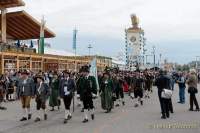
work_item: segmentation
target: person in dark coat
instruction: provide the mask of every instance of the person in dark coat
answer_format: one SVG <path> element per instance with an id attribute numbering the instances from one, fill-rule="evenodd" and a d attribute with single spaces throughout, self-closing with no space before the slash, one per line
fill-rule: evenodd
<path id="1" fill-rule="evenodd" d="M 28 77 L 29 73 L 27 71 L 23 71 L 25 72 L 22 72 L 22 79 L 19 80 L 19 84 L 17 88 L 17 94 L 18 96 L 21 100 L 23 112 L 23 116 L 21 120 L 20 118 L 20 121 L 26 121 L 28 119 L 31 119 L 31 112 L 30 108 L 31 98 L 33 98 L 35 94 L 35 87 L 33 79 Z M 28 114 L 28 118 L 27 119 L 27 114 Z"/>
<path id="2" fill-rule="evenodd" d="M 35 122 L 37 122 L 41 120 L 41 114 L 43 114 L 44 118 L 44 120 L 47 120 L 46 104 L 46 102 L 50 94 L 50 90 L 48 85 L 45 83 L 44 82 L 44 77 L 41 75 L 36 75 L 37 82 L 36 87 L 35 93 L 36 97 L 35 99 L 36 103 L 37 116 L 35 120 Z M 43 113 L 41 113 L 41 108 L 42 110 Z"/>
<path id="3" fill-rule="evenodd" d="M 59 94 L 59 82 L 57 73 L 54 73 L 51 79 L 50 86 L 51 91 L 49 103 L 49 106 L 53 108 L 49 111 L 54 111 L 54 107 L 56 107 L 57 106 L 59 111 L 60 107 L 60 103 Z"/>
<path id="4" fill-rule="evenodd" d="M 146 71 L 145 76 L 145 98 L 150 98 L 150 94 L 152 85 L 153 75 L 152 77 L 148 71 Z"/>
<path id="5" fill-rule="evenodd" d="M 136 98 L 137 102 L 136 100 L 135 107 L 138 107 L 139 105 L 139 101 L 142 106 L 143 104 L 143 99 L 144 85 L 145 79 L 144 81 L 143 73 L 141 72 L 137 72 L 136 75 L 135 85 L 134 92 L 134 98 Z"/>
<path id="6" fill-rule="evenodd" d="M 124 97 L 123 86 L 123 81 L 122 76 L 121 78 L 119 74 L 114 74 L 112 79 L 113 81 L 114 93 L 115 91 L 116 97 L 116 106 L 115 104 L 116 107 L 120 106 L 120 102 L 122 102 L 122 105 L 125 105 Z"/>
<path id="7" fill-rule="evenodd" d="M 70 78 L 70 73 L 66 70 L 64 71 L 63 72 L 64 76 L 62 80 L 60 81 L 59 88 L 59 92 L 60 96 L 63 100 L 65 107 L 65 111 L 64 124 L 68 122 L 68 119 L 69 121 L 72 117 L 71 113 L 70 112 L 70 108 L 71 104 L 75 89 L 75 83 L 74 79 Z"/>
<path id="8" fill-rule="evenodd" d="M 84 118 L 83 123 L 85 123 L 89 121 L 88 118 L 88 111 L 90 111 L 92 120 L 94 120 L 94 110 L 93 97 L 94 99 L 97 95 L 97 85 L 96 80 L 94 76 L 90 76 L 89 73 L 89 68 L 91 67 L 87 66 L 84 66 L 81 68 L 83 76 L 81 77 L 79 78 L 81 78 L 79 84 L 77 84 L 78 88 L 76 88 L 80 90 L 76 90 L 80 93 L 80 98 L 83 103 L 84 109 Z"/>
<path id="9" fill-rule="evenodd" d="M 159 73 L 160 74 L 158 78 L 156 79 L 155 84 L 157 86 L 158 90 L 158 95 L 161 108 L 161 112 L 162 114 L 161 118 L 164 119 L 169 118 L 170 116 L 170 112 L 169 114 L 170 108 L 170 99 L 165 99 L 161 97 L 162 91 L 165 89 L 171 89 L 171 83 L 169 78 L 167 77 L 166 72 L 165 72 L 161 70 Z"/>
<path id="10" fill-rule="evenodd" d="M 113 85 L 113 83 L 110 77 L 110 73 L 109 72 L 105 72 L 103 75 L 103 78 L 100 84 L 100 90 L 99 90 L 101 98 L 101 103 L 102 109 L 106 110 L 106 114 L 107 113 L 111 112 L 112 109 L 114 104 L 113 97 L 114 90 Z"/>

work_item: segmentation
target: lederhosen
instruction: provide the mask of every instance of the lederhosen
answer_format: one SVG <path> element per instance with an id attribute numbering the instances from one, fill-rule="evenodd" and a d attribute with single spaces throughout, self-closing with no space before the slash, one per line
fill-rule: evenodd
<path id="1" fill-rule="evenodd" d="M 150 91 L 151 89 L 151 77 L 148 75 L 144 76 L 146 77 L 145 82 L 145 89 L 146 91 Z"/>

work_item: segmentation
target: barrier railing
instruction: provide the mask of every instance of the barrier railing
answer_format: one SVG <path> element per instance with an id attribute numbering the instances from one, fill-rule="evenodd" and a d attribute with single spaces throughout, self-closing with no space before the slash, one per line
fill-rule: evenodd
<path id="1" fill-rule="evenodd" d="M 36 53 L 36 49 L 34 48 L 22 47 L 24 46 L 19 47 L 15 45 L 6 44 L 4 43 L 0 43 L 0 52 L 12 52 L 27 53 Z"/>

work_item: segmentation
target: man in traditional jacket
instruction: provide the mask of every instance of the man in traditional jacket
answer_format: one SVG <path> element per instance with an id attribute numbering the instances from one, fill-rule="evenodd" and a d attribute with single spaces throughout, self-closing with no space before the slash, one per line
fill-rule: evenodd
<path id="1" fill-rule="evenodd" d="M 137 72 L 136 77 L 135 85 L 134 92 L 134 96 L 136 99 L 137 100 L 135 104 L 135 107 L 138 107 L 139 106 L 139 102 L 138 104 L 139 101 L 142 106 L 143 104 L 143 98 L 142 100 L 143 96 L 144 86 L 144 80 L 145 82 L 143 75 L 143 73 L 141 72 Z"/>
<path id="2" fill-rule="evenodd" d="M 100 91 L 101 101 L 102 109 L 106 110 L 106 114 L 107 113 L 111 112 L 111 108 L 112 109 L 114 104 L 113 97 L 114 90 L 113 85 L 113 83 L 110 77 L 110 73 L 107 71 L 103 74 L 103 78 L 100 84 L 100 88 L 99 93 Z"/>
<path id="3" fill-rule="evenodd" d="M 72 116 L 70 112 L 70 108 L 73 96 L 74 96 L 75 87 L 75 83 L 74 79 L 70 78 L 70 73 L 66 70 L 64 71 L 63 72 L 64 76 L 62 80 L 60 81 L 59 88 L 60 97 L 62 98 L 65 106 L 65 114 L 64 123 L 65 125 L 68 121 L 69 120 L 73 117 Z"/>
<path id="4" fill-rule="evenodd" d="M 44 82 L 44 78 L 43 75 L 36 75 L 37 82 L 36 86 L 36 90 L 35 95 L 36 93 L 36 100 L 35 98 L 36 102 L 37 116 L 37 118 L 36 116 L 35 122 L 37 122 L 41 120 L 41 113 L 42 115 L 43 113 L 44 119 L 45 120 L 47 120 L 46 104 L 46 102 L 50 94 L 50 90 L 48 85 L 46 85 L 48 84 Z M 42 113 L 40 112 L 42 111 Z"/>
<path id="5" fill-rule="evenodd" d="M 83 123 L 85 123 L 89 121 L 88 118 L 88 111 L 90 111 L 92 120 L 94 120 L 94 109 L 93 98 L 96 97 L 97 93 L 97 87 L 96 80 L 94 76 L 90 76 L 89 73 L 89 68 L 91 67 L 87 66 L 84 66 L 81 68 L 83 76 L 81 77 L 80 81 L 77 85 L 79 90 L 77 90 L 80 94 L 80 98 L 83 103 L 84 109 L 84 118 Z"/>
<path id="6" fill-rule="evenodd" d="M 113 80 L 114 90 L 116 94 L 116 98 L 117 102 L 116 107 L 120 106 L 120 101 L 122 101 L 122 105 L 125 105 L 124 98 L 123 85 L 123 81 L 122 76 L 121 78 L 119 74 L 114 74 L 113 76 Z"/>
<path id="7" fill-rule="evenodd" d="M 146 71 L 144 77 L 145 75 L 145 98 L 150 98 L 150 94 L 152 85 L 153 78 L 148 71 Z"/>
<path id="8" fill-rule="evenodd" d="M 26 121 L 28 119 L 31 119 L 31 112 L 30 108 L 31 98 L 34 97 L 35 91 L 35 87 L 33 79 L 32 79 L 28 77 L 29 73 L 27 71 L 23 71 L 25 72 L 22 72 L 22 78 L 19 82 L 18 89 L 17 87 L 17 92 L 18 96 L 21 100 L 23 112 L 23 116 L 21 120 L 19 121 Z M 27 117 L 28 115 L 28 118 Z"/>

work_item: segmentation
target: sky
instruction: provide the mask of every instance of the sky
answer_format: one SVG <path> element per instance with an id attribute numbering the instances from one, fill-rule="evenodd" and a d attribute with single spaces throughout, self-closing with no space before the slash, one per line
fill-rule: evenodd
<path id="1" fill-rule="evenodd" d="M 72 36 L 74 27 L 78 28 L 77 53 L 80 54 L 88 54 L 88 45 L 91 44 L 93 48 L 91 54 L 95 54 L 109 56 L 117 56 L 119 52 L 125 52 L 125 28 L 131 27 L 130 15 L 134 13 L 139 17 L 140 22 L 140 26 L 144 29 L 147 40 L 147 53 L 152 53 L 152 46 L 156 45 L 156 51 L 157 55 L 162 54 L 163 59 L 167 59 L 171 62 L 177 62 L 183 64 L 195 59 L 195 57 L 200 55 L 200 14 L 200 0 L 25 0 L 26 6 L 19 9 L 24 9 L 39 21 L 44 14 L 47 23 L 47 27 L 56 33 L 56 38 L 45 40 L 51 43 L 52 47 L 56 49 L 62 49 L 72 51 Z"/>

